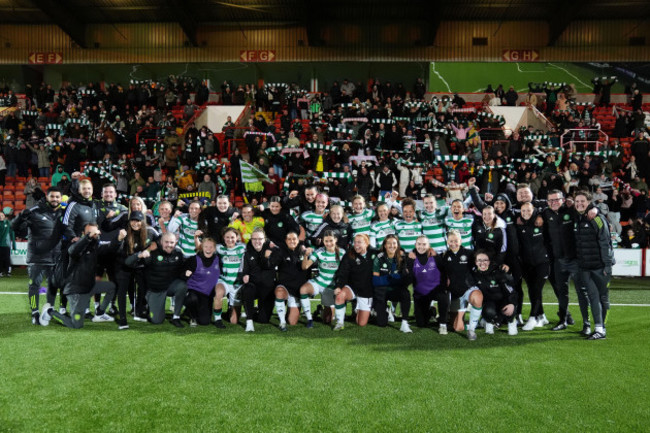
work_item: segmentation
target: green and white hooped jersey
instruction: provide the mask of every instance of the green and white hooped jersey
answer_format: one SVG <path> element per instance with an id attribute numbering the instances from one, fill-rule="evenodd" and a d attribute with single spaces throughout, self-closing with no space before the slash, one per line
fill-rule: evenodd
<path id="1" fill-rule="evenodd" d="M 198 221 L 192 221 L 188 214 L 183 214 L 177 218 L 178 224 L 178 228 L 179 240 L 178 244 L 185 258 L 196 255 L 196 250 L 194 240 L 194 235 L 198 227 Z"/>
<path id="2" fill-rule="evenodd" d="M 322 215 L 317 214 L 313 211 L 308 211 L 301 214 L 298 221 L 300 225 L 304 227 L 306 234 L 307 238 L 311 237 L 313 234 L 323 222 L 324 219 Z"/>
<path id="3" fill-rule="evenodd" d="M 345 251 L 341 249 L 338 253 L 339 257 L 337 261 L 337 252 L 330 253 L 324 248 L 319 248 L 309 256 L 309 260 L 317 264 L 319 272 L 318 276 L 315 278 L 315 282 L 323 287 L 332 289 L 334 285 L 334 277 L 339 266 L 341 260 Z"/>
<path id="4" fill-rule="evenodd" d="M 446 251 L 447 247 L 446 242 L 446 234 L 444 224 L 444 218 L 442 218 L 439 212 L 429 213 L 423 210 L 420 214 L 420 218 L 423 229 L 423 234 L 426 235 L 432 248 L 439 253 Z"/>
<path id="5" fill-rule="evenodd" d="M 216 250 L 220 259 L 221 267 L 221 272 L 220 279 L 229 284 L 234 286 L 240 271 L 243 265 L 243 259 L 246 249 L 246 245 L 242 243 L 239 243 L 231 249 L 226 248 L 224 245 L 218 244 Z"/>
<path id="6" fill-rule="evenodd" d="M 385 221 L 378 221 L 372 224 L 370 230 L 370 234 L 371 246 L 378 248 L 383 244 L 385 238 L 390 234 L 394 234 L 396 233 L 393 221 L 389 219 Z"/>
<path id="7" fill-rule="evenodd" d="M 463 217 L 459 220 L 454 219 L 453 216 L 448 216 L 445 220 L 445 225 L 448 231 L 452 229 L 458 230 L 461 235 L 461 245 L 466 248 L 473 249 L 472 242 L 472 225 L 474 221 L 472 217 L 467 215 L 463 215 Z"/>
<path id="8" fill-rule="evenodd" d="M 374 210 L 366 208 L 359 214 L 355 214 L 353 213 L 348 215 L 348 220 L 352 228 L 354 235 L 361 233 L 370 236 L 371 228 L 371 222 L 374 216 Z"/>
<path id="9" fill-rule="evenodd" d="M 419 221 L 415 220 L 411 222 L 408 222 L 401 220 L 394 222 L 394 226 L 402 248 L 406 253 L 410 252 L 414 249 L 417 238 L 419 236 L 422 234 L 422 225 Z"/>

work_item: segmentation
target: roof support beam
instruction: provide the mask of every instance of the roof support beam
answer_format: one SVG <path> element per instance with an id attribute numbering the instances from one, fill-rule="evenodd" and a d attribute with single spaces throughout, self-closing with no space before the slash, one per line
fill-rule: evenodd
<path id="1" fill-rule="evenodd" d="M 586 0 L 575 0 L 571 2 L 567 2 L 566 0 L 559 0 L 554 9 L 555 12 L 548 18 L 549 28 L 549 37 L 548 46 L 554 46 L 562 34 L 575 19 L 583 8 L 589 2 Z"/>
<path id="2" fill-rule="evenodd" d="M 427 0 L 419 0 L 415 2 L 417 8 L 417 12 L 428 19 L 421 25 L 421 44 L 425 46 L 433 46 L 442 21 L 440 2 Z"/>
<path id="3" fill-rule="evenodd" d="M 69 6 L 65 0 L 32 0 L 32 3 L 42 11 L 78 45 L 82 48 L 87 48 L 86 33 L 86 24 L 77 18 L 75 11 Z"/>
<path id="4" fill-rule="evenodd" d="M 198 47 L 197 30 L 198 25 L 195 19 L 187 11 L 186 5 L 181 0 L 166 0 L 173 14 L 173 20 L 177 21 L 183 31 L 188 39 L 189 43 L 194 47 Z"/>

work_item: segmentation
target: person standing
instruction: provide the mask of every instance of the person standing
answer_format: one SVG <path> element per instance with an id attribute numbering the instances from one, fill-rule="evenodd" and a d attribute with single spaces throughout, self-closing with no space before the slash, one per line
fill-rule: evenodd
<path id="1" fill-rule="evenodd" d="M 16 248 L 15 238 L 15 234 L 12 228 L 11 222 L 7 219 L 7 215 L 2 211 L 0 211 L 0 277 L 6 276 L 10 276 L 11 262 L 11 250 Z"/>
<path id="2" fill-rule="evenodd" d="M 541 214 L 544 220 L 544 230 L 545 240 L 550 259 L 550 268 L 549 279 L 558 301 L 559 309 L 559 323 L 551 330 L 558 331 L 566 329 L 568 325 L 573 325 L 574 321 L 568 308 L 569 304 L 569 279 L 573 278 L 575 283 L 576 275 L 578 270 L 576 254 L 574 230 L 574 210 L 566 206 L 564 195 L 560 190 L 550 190 L 547 196 L 548 207 Z"/>
<path id="3" fill-rule="evenodd" d="M 613 252 L 608 224 L 600 214 L 590 220 L 587 212 L 591 203 L 591 193 L 584 191 L 579 191 L 575 197 L 575 208 L 578 214 L 574 224 L 574 228 L 578 265 L 578 269 L 576 285 L 580 307 L 583 318 L 583 333 L 590 340 L 606 339 L 606 334 L 605 322 L 609 306 L 609 284 L 612 274 L 612 267 L 615 262 Z M 594 334 L 591 333 L 588 311 L 591 307 L 594 324 Z"/>
<path id="4" fill-rule="evenodd" d="M 46 197 L 38 202 L 36 206 L 21 212 L 12 224 L 13 230 L 21 236 L 24 232 L 28 240 L 27 249 L 27 258 L 29 283 L 28 294 L 32 317 L 32 324 L 38 325 L 40 313 L 39 304 L 39 292 L 41 284 L 44 279 L 48 281 L 48 293 L 47 298 L 49 303 L 54 304 L 56 291 L 51 295 L 50 290 L 54 288 L 50 281 L 56 261 L 60 255 L 62 228 L 61 219 L 63 211 L 60 205 L 61 201 L 61 194 L 59 189 L 55 187 L 48 188 Z"/>
<path id="5" fill-rule="evenodd" d="M 530 331 L 536 328 L 545 326 L 548 322 L 544 313 L 542 298 L 543 288 L 549 273 L 549 261 L 543 234 L 545 228 L 536 226 L 535 221 L 538 215 L 531 203 L 526 203 L 521 206 L 521 218 L 517 224 L 517 229 L 523 278 L 527 284 L 531 308 L 529 319 L 522 328 L 523 331 Z"/>

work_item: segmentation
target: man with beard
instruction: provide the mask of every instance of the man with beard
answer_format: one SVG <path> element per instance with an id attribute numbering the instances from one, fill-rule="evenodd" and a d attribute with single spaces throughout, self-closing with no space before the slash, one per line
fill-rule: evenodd
<path id="1" fill-rule="evenodd" d="M 29 282 L 28 294 L 32 317 L 32 324 L 39 325 L 39 292 L 41 283 L 45 278 L 48 282 L 48 302 L 53 304 L 56 296 L 56 287 L 50 281 L 56 261 L 60 255 L 61 234 L 62 230 L 61 218 L 63 211 L 60 206 L 61 198 L 61 191 L 55 187 L 48 188 L 46 197 L 38 202 L 36 206 L 23 211 L 12 223 L 13 228 L 16 233 L 27 233 L 28 244 L 27 249 L 27 258 Z"/>

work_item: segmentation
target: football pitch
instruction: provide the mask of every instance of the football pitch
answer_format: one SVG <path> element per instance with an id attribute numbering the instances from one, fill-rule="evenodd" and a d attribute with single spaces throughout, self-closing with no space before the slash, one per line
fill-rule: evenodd
<path id="1" fill-rule="evenodd" d="M 72 432 L 95 431 L 118 432 L 317 432 L 322 431 L 349 432 L 507 431 L 518 432 L 646 432 L 649 421 L 650 295 L 648 279 L 613 279 L 607 340 L 586 341 L 578 335 L 580 310 L 573 304 L 571 310 L 578 323 L 563 332 L 551 332 L 548 327 L 509 337 L 503 328 L 491 336 L 478 329 L 478 340 L 470 343 L 463 334 L 438 335 L 434 329 L 414 329 L 413 334 L 401 334 L 398 322 L 383 330 L 371 325 L 362 329 L 351 323 L 338 333 L 319 322 L 310 330 L 304 328 L 304 320 L 284 334 L 278 331 L 275 317 L 270 325 L 256 325 L 256 333 L 245 333 L 242 326 L 227 325 L 225 331 L 210 327 L 176 329 L 168 323 L 157 326 L 130 321 L 131 330 L 119 331 L 114 323 L 87 323 L 82 330 L 71 331 L 52 322 L 49 327 L 31 326 L 26 294 L 8 294 L 26 291 L 27 281 L 24 270 L 17 270 L 12 278 L 0 279 L 0 369 L 2 376 L 0 398 L 0 432 Z M 552 323 L 557 319 L 554 295 L 548 285 L 545 289 L 546 313 Z"/>
<path id="2" fill-rule="evenodd" d="M 542 83 L 546 81 L 560 83 L 574 84 L 578 93 L 590 93 L 593 89 L 592 78 L 605 75 L 576 63 L 528 63 L 506 62 L 487 63 L 453 62 L 434 62 L 430 64 L 429 79 L 429 92 L 447 92 L 480 93 L 484 92 L 488 84 L 492 84 L 494 90 L 501 83 L 506 91 L 512 84 L 517 92 L 528 92 L 528 82 Z M 612 88 L 612 93 L 623 93 L 625 87 L 617 82 Z"/>

